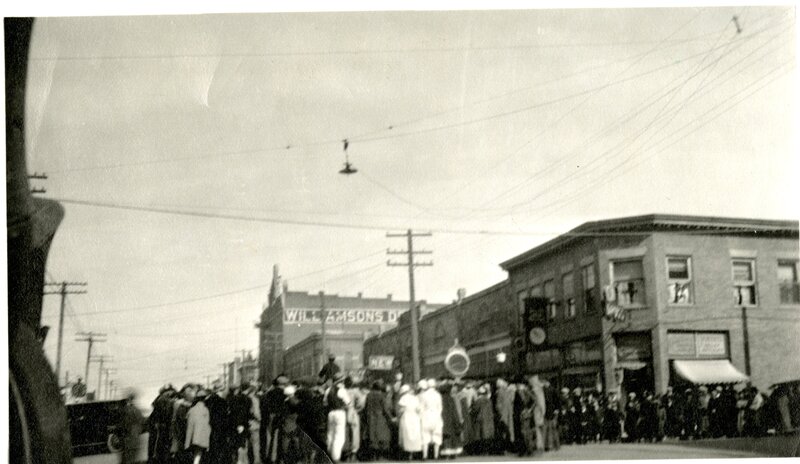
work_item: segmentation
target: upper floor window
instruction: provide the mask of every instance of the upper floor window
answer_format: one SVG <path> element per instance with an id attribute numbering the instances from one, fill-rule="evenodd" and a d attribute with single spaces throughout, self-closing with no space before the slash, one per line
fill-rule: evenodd
<path id="1" fill-rule="evenodd" d="M 641 260 L 632 260 L 630 261 L 620 261 L 612 263 L 613 288 L 616 301 L 619 306 L 639 306 L 645 304 L 645 294 L 644 287 L 643 266 Z"/>
<path id="2" fill-rule="evenodd" d="M 667 257 L 667 264 L 669 304 L 692 304 L 692 287 L 691 260 L 687 257 Z"/>
<path id="3" fill-rule="evenodd" d="M 589 313 L 594 311 L 596 309 L 595 294 L 594 289 L 596 284 L 595 281 L 595 273 L 593 264 L 585 266 L 581 269 L 583 296 L 583 304 L 585 312 Z"/>
<path id="4" fill-rule="evenodd" d="M 800 303 L 800 286 L 798 283 L 798 260 L 782 260 L 778 262 L 778 277 L 780 292 L 780 304 L 796 304 Z"/>
<path id="5" fill-rule="evenodd" d="M 553 280 L 549 280 L 544 283 L 543 287 L 544 289 L 544 296 L 548 301 L 548 307 L 547 311 L 548 319 L 555 319 L 556 317 L 558 303 L 555 300 L 555 289 Z"/>
<path id="6" fill-rule="evenodd" d="M 755 269 L 755 261 L 750 259 L 737 259 L 732 261 L 734 300 L 734 304 L 739 305 L 757 305 Z"/>
<path id="7" fill-rule="evenodd" d="M 445 333 L 444 327 L 441 321 L 440 321 L 435 324 L 435 325 L 433 333 L 433 338 L 434 342 L 437 342 L 443 340 L 446 334 Z"/>
<path id="8" fill-rule="evenodd" d="M 518 302 L 519 312 L 520 316 L 525 314 L 526 301 L 528 298 L 528 291 L 518 292 Z"/>
<path id="9" fill-rule="evenodd" d="M 574 291 L 574 283 L 573 272 L 562 275 L 562 288 L 564 304 L 565 304 L 566 317 L 569 318 L 575 317 L 577 312 Z"/>

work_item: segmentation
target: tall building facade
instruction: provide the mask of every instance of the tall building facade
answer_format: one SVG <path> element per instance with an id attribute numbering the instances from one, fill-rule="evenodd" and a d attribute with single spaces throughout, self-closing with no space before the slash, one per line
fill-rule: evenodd
<path id="1" fill-rule="evenodd" d="M 285 351 L 315 335 L 319 335 L 320 348 L 315 355 L 319 358 L 316 364 L 327 362 L 327 352 L 344 361 L 348 350 L 338 353 L 336 340 L 342 336 L 346 338 L 353 335 L 361 341 L 367 336 L 385 331 L 395 326 L 402 313 L 409 309 L 409 301 L 394 301 L 391 294 L 384 298 L 366 298 L 360 293 L 353 298 L 331 294 L 289 291 L 287 282 L 281 280 L 277 264 L 273 270 L 273 279 L 267 302 L 263 306 L 259 322 L 256 327 L 259 331 L 259 380 L 268 382 L 289 368 L 285 359 Z M 323 327 L 326 335 L 326 351 L 321 348 Z M 361 342 L 356 353 L 361 357 Z M 420 304 L 427 305 L 423 299 Z"/>

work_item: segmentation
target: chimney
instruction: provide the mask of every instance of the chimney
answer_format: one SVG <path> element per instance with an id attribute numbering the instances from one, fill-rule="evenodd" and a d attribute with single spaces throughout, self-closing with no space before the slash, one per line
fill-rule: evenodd
<path id="1" fill-rule="evenodd" d="M 363 296 L 363 293 L 362 292 L 358 292 L 357 296 L 360 300 Z"/>
<path id="2" fill-rule="evenodd" d="M 466 295 L 466 289 L 464 288 L 459 288 L 457 291 L 457 303 L 459 304 L 462 302 Z"/>
<path id="3" fill-rule="evenodd" d="M 390 293 L 388 294 L 387 295 L 387 300 L 391 301 L 392 299 L 392 294 Z"/>

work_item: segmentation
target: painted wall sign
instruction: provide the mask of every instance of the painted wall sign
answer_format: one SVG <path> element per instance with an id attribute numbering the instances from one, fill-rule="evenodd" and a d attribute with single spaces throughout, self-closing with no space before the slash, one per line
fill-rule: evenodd
<path id="1" fill-rule="evenodd" d="M 724 333 L 695 333 L 696 356 L 700 357 L 704 357 L 708 356 L 713 357 L 723 357 L 727 355 L 727 339 Z"/>
<path id="2" fill-rule="evenodd" d="M 393 365 L 394 360 L 394 356 L 388 355 L 370 355 L 368 359 L 368 368 L 371 370 L 391 370 Z"/>
<path id="3" fill-rule="evenodd" d="M 335 324 L 339 323 L 356 324 L 385 324 L 396 323 L 401 310 L 396 310 L 352 309 L 331 309 L 327 311 L 326 324 Z M 319 309 L 284 309 L 283 319 L 285 323 L 300 324 L 321 324 L 320 313 Z"/>
<path id="4" fill-rule="evenodd" d="M 713 332 L 671 332 L 667 334 L 668 354 L 670 357 L 681 358 L 724 358 L 728 356 L 728 338 L 727 333 Z"/>
<path id="5" fill-rule="evenodd" d="M 668 341 L 668 353 L 670 356 L 689 357 L 695 357 L 695 342 L 694 333 L 668 333 L 667 337 Z"/>

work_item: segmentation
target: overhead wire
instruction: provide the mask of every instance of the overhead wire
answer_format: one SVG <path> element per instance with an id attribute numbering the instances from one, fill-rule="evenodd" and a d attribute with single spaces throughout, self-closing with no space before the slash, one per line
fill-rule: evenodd
<path id="1" fill-rule="evenodd" d="M 583 193 L 588 190 L 601 183 L 604 179 L 599 179 L 587 184 L 571 195 L 560 198 L 552 203 L 546 205 L 540 208 L 535 209 L 535 211 L 542 211 L 569 203 L 580 198 Z M 685 137 L 693 133 L 724 114 L 729 109 L 745 99 L 738 99 L 734 104 L 729 105 L 709 120 L 704 122 L 693 129 L 677 137 L 670 143 L 653 154 L 659 154 L 679 142 Z M 719 104 L 714 107 L 670 134 L 670 136 L 674 136 L 677 131 L 681 130 L 696 122 L 702 117 L 730 103 L 728 100 Z M 613 172 L 619 169 L 626 164 L 634 162 L 635 152 L 607 171 Z M 618 172 L 618 174 L 623 174 L 630 171 L 633 167 L 638 166 L 643 161 L 654 155 L 642 155 L 639 161 L 633 164 L 627 169 Z M 789 62 L 785 62 L 766 73 L 768 75 L 789 64 Z M 758 87 L 755 91 L 746 95 L 745 98 L 764 87 L 776 79 L 777 77 L 770 80 L 763 85 Z M 751 84 L 737 92 L 734 96 L 744 92 L 750 88 L 754 83 Z M 658 141 L 660 142 L 666 140 L 666 136 Z M 767 76 L 763 76 L 759 80 L 763 79 Z"/>
<path id="2" fill-rule="evenodd" d="M 680 84 L 675 86 L 651 99 L 651 101 L 644 106 L 630 113 L 623 121 L 629 120 L 668 95 L 673 94 L 683 86 L 688 80 Z M 494 197 L 490 200 L 495 201 L 503 196 L 529 182 L 544 175 L 547 171 L 556 167 L 557 163 L 554 163 L 544 169 L 538 170 L 536 174 L 530 176 L 524 181 Z M 527 206 L 534 200 L 540 196 L 547 193 L 551 193 L 551 189 L 543 189 L 535 196 L 518 202 L 508 207 L 493 209 L 500 210 L 512 211 L 523 206 Z M 564 188 L 570 181 L 575 182 L 574 176 L 569 175 L 561 179 L 552 183 L 556 187 Z M 608 149 L 599 156 L 591 159 L 589 163 L 582 163 L 582 167 L 586 168 L 608 154 L 613 153 L 616 147 L 611 148 L 613 149 Z M 579 148 L 586 145 L 591 138 L 570 152 L 567 159 L 572 158 L 580 154 Z M 599 134 L 609 132 L 607 130 L 620 125 L 616 123 L 595 134 L 595 139 Z M 694 78 L 697 73 L 692 73 L 690 77 Z M 723 56 L 714 61 L 718 62 Z M 484 206 L 490 202 L 486 202 L 482 205 Z M 708 68 L 702 68 L 699 72 Z M 714 64 L 708 66 L 716 66 Z"/>
<path id="3" fill-rule="evenodd" d="M 542 101 L 523 107 L 483 117 L 412 131 L 397 133 L 388 133 L 384 135 L 358 138 L 352 137 L 348 139 L 352 143 L 361 143 L 422 134 L 475 124 L 517 114 L 586 95 L 596 90 L 600 90 L 654 73 L 691 59 L 701 54 L 694 54 L 689 56 L 678 59 L 673 62 L 618 81 L 612 82 L 558 98 Z M 204 155 L 170 158 L 164 158 L 96 166 L 79 167 L 57 170 L 49 170 L 48 174 L 60 174 L 64 173 L 146 165 L 231 156 L 284 151 L 302 147 L 315 147 L 341 143 L 341 138 L 299 144 L 288 144 L 242 150 L 220 151 Z"/>
<path id="4" fill-rule="evenodd" d="M 187 59 L 206 58 L 266 58 L 289 57 L 331 56 L 377 54 L 399 54 L 443 52 L 447 53 L 458 52 L 499 51 L 518 50 L 525 51 L 533 49 L 564 48 L 586 48 L 628 46 L 635 45 L 647 45 L 658 42 L 651 40 L 635 41 L 560 43 L 542 44 L 544 43 L 488 46 L 448 47 L 419 47 L 415 48 L 344 50 L 310 51 L 252 52 L 198 53 L 133 55 L 85 55 L 31 56 L 30 61 L 106 61 L 139 60 Z M 706 33 L 690 37 L 671 40 L 676 44 L 683 44 L 696 41 L 705 41 L 711 33 Z"/>
<path id="5" fill-rule="evenodd" d="M 674 92 L 677 92 L 684 83 L 681 83 L 660 94 L 656 93 L 650 101 L 650 102 L 630 113 L 620 121 L 611 125 L 600 131 L 580 145 L 576 146 L 573 150 L 570 151 L 566 159 L 571 159 L 581 154 L 580 149 L 587 146 L 593 139 L 595 140 L 602 134 L 608 134 L 610 130 L 616 127 L 621 127 L 622 123 L 627 122 L 662 99 Z M 500 195 L 493 197 L 494 201 L 522 187 L 526 183 L 534 180 L 540 178 L 555 167 L 556 162 L 544 169 L 538 170 L 536 174 L 530 176 L 524 181 L 516 185 L 511 189 L 505 191 Z M 516 208 L 528 204 L 531 200 L 525 200 L 511 206 L 509 210 L 513 211 Z M 566 179 L 559 181 L 552 184 L 563 187 L 565 184 L 561 183 Z M 587 168 L 587 163 L 582 163 L 583 168 Z M 613 148 L 607 151 L 612 152 Z M 594 163 L 594 159 L 590 162 Z M 604 151 L 603 155 L 607 154 Z"/>

